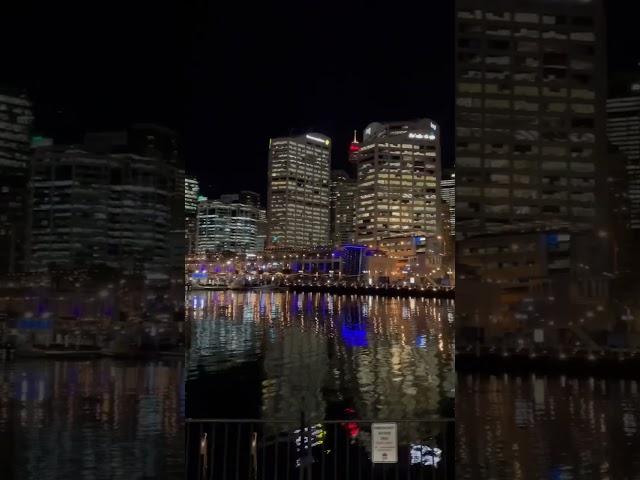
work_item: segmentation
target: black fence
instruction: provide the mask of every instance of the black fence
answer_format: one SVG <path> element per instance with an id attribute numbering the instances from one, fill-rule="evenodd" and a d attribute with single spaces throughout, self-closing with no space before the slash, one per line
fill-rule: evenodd
<path id="1" fill-rule="evenodd" d="M 186 419 L 186 457 L 188 478 L 202 480 L 286 480 L 290 479 L 321 480 L 358 480 L 362 479 L 401 480 L 444 479 L 454 478 L 455 426 L 453 419 L 437 419 L 424 420 L 375 420 L 337 420 L 308 425 L 300 421 L 241 420 L 217 419 Z M 393 423 L 397 425 L 398 463 L 373 463 L 371 429 L 373 423 Z"/>

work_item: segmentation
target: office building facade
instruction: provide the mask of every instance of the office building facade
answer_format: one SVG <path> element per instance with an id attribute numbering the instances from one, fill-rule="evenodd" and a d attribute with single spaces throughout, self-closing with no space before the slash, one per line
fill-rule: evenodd
<path id="1" fill-rule="evenodd" d="M 269 151 L 268 190 L 268 247 L 272 249 L 286 248 L 293 249 L 311 248 L 329 244 L 330 226 L 330 170 L 331 140 L 322 134 L 311 133 L 292 137 L 271 139 Z"/>
<path id="2" fill-rule="evenodd" d="M 389 237 L 413 235 L 422 236 L 437 236 L 439 232 L 437 204 L 440 193 L 441 164 L 439 127 L 432 120 L 422 119 L 408 122 L 380 123 L 371 123 L 365 130 L 362 146 L 351 158 L 357 169 L 356 238 L 357 242 L 377 247 L 381 240 Z"/>

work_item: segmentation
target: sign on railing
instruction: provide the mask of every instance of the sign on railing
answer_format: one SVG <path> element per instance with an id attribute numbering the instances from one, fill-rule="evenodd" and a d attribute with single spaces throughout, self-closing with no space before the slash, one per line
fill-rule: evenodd
<path id="1" fill-rule="evenodd" d="M 397 427 L 397 423 L 373 423 L 371 427 L 372 449 L 372 459 L 373 463 L 398 463 L 398 450 Z"/>

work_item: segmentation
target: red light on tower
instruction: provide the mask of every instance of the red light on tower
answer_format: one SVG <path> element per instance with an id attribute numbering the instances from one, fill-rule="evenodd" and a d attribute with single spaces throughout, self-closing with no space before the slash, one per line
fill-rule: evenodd
<path id="1" fill-rule="evenodd" d="M 361 147 L 357 139 L 357 132 L 358 131 L 354 130 L 354 137 L 349 147 L 349 158 L 352 159 L 352 156 L 356 154 L 361 148 Z"/>

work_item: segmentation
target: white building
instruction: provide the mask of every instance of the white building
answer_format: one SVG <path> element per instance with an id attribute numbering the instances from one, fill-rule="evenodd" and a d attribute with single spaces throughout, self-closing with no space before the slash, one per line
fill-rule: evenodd
<path id="1" fill-rule="evenodd" d="M 257 253 L 259 248 L 258 233 L 260 218 L 260 209 L 254 205 L 235 202 L 231 203 L 220 200 L 206 200 L 198 204 L 197 213 L 196 253 L 201 254 L 229 251 L 240 254 Z"/>

